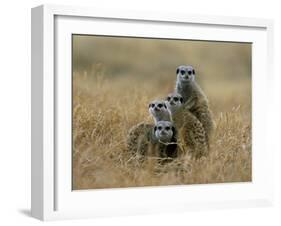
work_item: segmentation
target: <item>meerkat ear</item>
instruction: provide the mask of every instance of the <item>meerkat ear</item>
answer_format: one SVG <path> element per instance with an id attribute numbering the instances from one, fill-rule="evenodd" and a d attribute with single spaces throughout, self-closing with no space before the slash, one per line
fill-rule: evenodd
<path id="1" fill-rule="evenodd" d="M 149 109 L 151 106 L 151 104 L 149 104 Z"/>
<path id="2" fill-rule="evenodd" d="M 180 102 L 183 103 L 183 99 L 184 98 L 180 97 Z"/>
<path id="3" fill-rule="evenodd" d="M 165 103 L 163 104 L 164 108 L 168 109 L 167 108 L 167 107 Z"/>
<path id="4" fill-rule="evenodd" d="M 195 76 L 195 70 L 193 68 L 192 72 Z"/>
<path id="5" fill-rule="evenodd" d="M 175 126 L 172 126 L 172 133 L 173 131 L 172 141 L 175 142 L 177 141 L 177 132 Z"/>
<path id="6" fill-rule="evenodd" d="M 172 126 L 172 131 L 174 136 L 176 134 L 176 130 L 175 126 Z"/>
<path id="7" fill-rule="evenodd" d="M 177 75 L 179 72 L 179 68 L 177 68 L 176 73 Z"/>
<path id="8" fill-rule="evenodd" d="M 157 128 L 157 126 L 154 126 L 154 134 L 156 132 Z"/>

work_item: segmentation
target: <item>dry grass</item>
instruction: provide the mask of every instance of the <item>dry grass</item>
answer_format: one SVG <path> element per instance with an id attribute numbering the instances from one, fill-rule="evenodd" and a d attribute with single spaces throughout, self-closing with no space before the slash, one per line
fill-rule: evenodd
<path id="1" fill-rule="evenodd" d="M 80 189 L 105 188 L 120 187 L 165 185 L 178 184 L 188 184 L 234 182 L 251 181 L 251 114 L 250 79 L 245 79 L 231 83 L 209 81 L 208 86 L 204 89 L 208 95 L 216 124 L 216 129 L 212 141 L 210 154 L 207 158 L 196 161 L 190 159 L 188 155 L 183 155 L 172 162 L 162 166 L 152 159 L 148 159 L 141 165 L 126 149 L 126 136 L 130 127 L 142 121 L 152 122 L 147 109 L 149 102 L 155 98 L 164 97 L 173 90 L 175 76 L 164 76 L 161 82 L 155 77 L 145 82 L 139 82 L 138 78 L 133 76 L 129 77 L 114 78 L 105 76 L 99 65 L 90 73 L 75 73 L 73 79 L 73 189 Z"/>

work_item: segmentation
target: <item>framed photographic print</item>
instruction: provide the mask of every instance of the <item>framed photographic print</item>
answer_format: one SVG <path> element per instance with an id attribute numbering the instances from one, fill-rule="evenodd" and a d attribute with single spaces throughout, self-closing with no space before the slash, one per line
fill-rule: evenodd
<path id="1" fill-rule="evenodd" d="M 271 205 L 273 200 L 272 167 L 272 153 L 266 138 L 269 134 L 266 123 L 270 101 L 272 79 L 272 36 L 273 24 L 271 20 L 245 18 L 185 15 L 181 14 L 115 11 L 74 7 L 44 5 L 32 9 L 32 216 L 44 220 L 181 211 L 199 209 L 259 206 Z"/>

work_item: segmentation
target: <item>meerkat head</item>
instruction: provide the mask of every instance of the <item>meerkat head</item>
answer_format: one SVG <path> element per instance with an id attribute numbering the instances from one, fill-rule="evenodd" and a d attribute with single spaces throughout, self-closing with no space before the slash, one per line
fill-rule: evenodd
<path id="1" fill-rule="evenodd" d="M 178 93 L 172 93 L 168 95 L 166 99 L 166 105 L 169 111 L 172 113 L 177 110 L 181 107 L 182 107 L 183 103 L 183 97 Z"/>
<path id="2" fill-rule="evenodd" d="M 161 121 L 157 122 L 154 128 L 154 135 L 157 140 L 163 142 L 168 143 L 166 142 L 171 142 L 173 138 L 174 137 L 176 132 L 175 133 L 175 128 L 171 122 L 169 121 Z"/>
<path id="3" fill-rule="evenodd" d="M 178 67 L 176 71 L 177 77 L 177 81 L 183 84 L 186 84 L 191 82 L 194 81 L 195 77 L 195 71 L 193 67 L 189 65 L 185 66 L 186 65 L 182 65 Z"/>
<path id="4" fill-rule="evenodd" d="M 156 101 L 152 101 L 149 105 L 149 111 L 150 113 L 153 117 L 155 121 L 155 122 L 160 121 L 167 120 L 165 121 L 170 121 L 170 114 L 168 109 L 167 108 L 165 101 L 159 100 L 154 100 Z"/>

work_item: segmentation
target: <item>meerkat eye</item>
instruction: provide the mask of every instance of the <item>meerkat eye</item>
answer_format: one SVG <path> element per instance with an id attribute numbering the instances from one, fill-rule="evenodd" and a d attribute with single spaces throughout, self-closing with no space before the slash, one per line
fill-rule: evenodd
<path id="1" fill-rule="evenodd" d="M 171 128 L 169 127 L 165 127 L 165 130 L 169 131 Z"/>
<path id="2" fill-rule="evenodd" d="M 180 99 L 178 97 L 174 97 L 174 101 L 178 102 L 177 101 Z"/>
<path id="3" fill-rule="evenodd" d="M 163 107 L 163 104 L 158 104 L 158 107 L 161 108 Z"/>
<path id="4" fill-rule="evenodd" d="M 176 74 L 180 73 L 179 72 L 179 69 L 177 67 Z"/>
<path id="5" fill-rule="evenodd" d="M 195 70 L 193 68 L 192 73 L 195 74 Z"/>
<path id="6" fill-rule="evenodd" d="M 188 71 L 188 74 L 191 75 L 192 73 L 192 71 Z"/>
<path id="7" fill-rule="evenodd" d="M 167 101 L 170 101 L 171 99 L 172 98 L 168 96 L 167 99 Z"/>
<path id="8" fill-rule="evenodd" d="M 151 107 L 154 108 L 155 106 L 155 104 L 151 104 Z"/>
<path id="9" fill-rule="evenodd" d="M 159 130 L 162 130 L 162 127 L 160 126 L 159 125 L 157 129 Z"/>
<path id="10" fill-rule="evenodd" d="M 183 76 L 185 74 L 185 70 L 181 70 L 180 72 Z"/>

